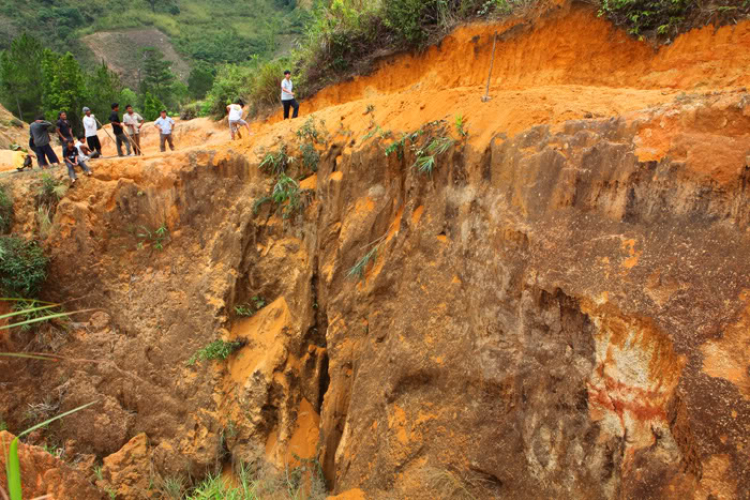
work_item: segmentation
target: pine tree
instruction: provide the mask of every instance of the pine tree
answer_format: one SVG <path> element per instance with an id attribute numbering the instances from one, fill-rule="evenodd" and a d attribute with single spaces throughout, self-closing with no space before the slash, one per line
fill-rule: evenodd
<path id="1" fill-rule="evenodd" d="M 42 100 L 42 90 L 39 84 L 42 78 L 42 60 L 43 48 L 38 39 L 26 34 L 13 40 L 9 49 L 0 55 L 0 88 L 2 95 L 2 103 L 9 109 L 16 109 L 21 120 L 31 121 L 41 108 Z"/>
<path id="2" fill-rule="evenodd" d="M 111 104 L 120 100 L 122 85 L 119 75 L 109 69 L 103 60 L 101 64 L 93 74 L 89 75 L 87 82 L 87 90 L 88 100 L 85 105 L 91 108 L 93 113 L 98 116 L 106 116 L 110 109 Z M 122 102 L 123 108 L 127 104 L 135 105 L 135 102 Z"/>
<path id="3" fill-rule="evenodd" d="M 140 92 L 144 95 L 148 92 L 163 102 L 170 102 L 172 86 L 176 80 L 176 75 L 170 70 L 172 63 L 164 58 L 164 54 L 159 50 L 152 47 L 142 49 L 142 78 L 140 84 Z"/>

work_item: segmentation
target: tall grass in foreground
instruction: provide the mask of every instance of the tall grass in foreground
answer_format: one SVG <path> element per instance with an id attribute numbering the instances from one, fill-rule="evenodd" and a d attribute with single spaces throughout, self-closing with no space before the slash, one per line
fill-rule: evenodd
<path id="1" fill-rule="evenodd" d="M 7 450 L 5 442 L 0 443 L 6 458 L 7 487 L 8 493 L 0 485 L 0 493 L 3 499 L 16 500 L 23 500 L 18 446 L 21 438 L 58 420 L 91 406 L 97 402 L 91 402 L 47 420 L 21 432 L 11 442 Z M 57 318 L 67 317 L 81 311 L 67 312 L 51 312 L 62 305 L 24 299 L 0 298 L 0 302 L 8 302 L 23 303 L 27 305 L 10 313 L 0 315 L 0 320 L 8 320 L 10 324 L 0 327 L 0 332 L 7 331 L 15 327 L 23 327 Z M 41 354 L 17 353 L 7 353 L 1 352 L 0 356 L 46 360 L 56 360 L 56 358 Z M 26 318 L 21 321 L 14 321 L 19 318 Z"/>
<path id="2" fill-rule="evenodd" d="M 277 475 L 271 475 L 261 478 L 255 476 L 242 466 L 232 482 L 218 474 L 210 476 L 185 497 L 186 500 L 258 500 L 272 498 L 294 500 L 320 500 L 325 499 L 327 495 L 319 464 L 311 460 L 302 460 L 309 465 L 304 465 Z"/>
<path id="3" fill-rule="evenodd" d="M 20 461 L 18 455 L 18 447 L 21 438 L 58 420 L 91 406 L 97 402 L 91 402 L 42 422 L 22 432 L 11 441 L 7 454 L 5 448 L 5 442 L 2 443 L 3 453 L 6 453 L 6 468 L 9 496 L 10 500 L 23 500 L 22 493 L 22 487 L 20 471 Z M 5 495 L 5 493 L 0 487 L 0 491 Z"/>

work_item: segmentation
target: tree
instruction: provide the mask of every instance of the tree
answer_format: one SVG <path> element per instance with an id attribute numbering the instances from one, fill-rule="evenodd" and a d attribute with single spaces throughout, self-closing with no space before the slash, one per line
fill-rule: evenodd
<path id="1" fill-rule="evenodd" d="M 110 109 L 110 105 L 115 102 L 120 101 L 122 86 L 119 75 L 109 69 L 103 60 L 95 72 L 89 75 L 86 82 L 87 90 L 87 98 L 86 105 L 91 108 L 94 114 L 100 116 L 105 116 Z M 124 104 L 135 104 L 129 102 Z"/>
<path id="2" fill-rule="evenodd" d="M 26 33 L 13 40 L 9 49 L 0 55 L 0 89 L 2 93 L 2 102 L 9 109 L 16 108 L 20 119 L 30 121 L 40 109 L 42 98 L 42 90 L 39 84 L 42 78 L 42 62 L 43 47 L 40 41 Z"/>
<path id="3" fill-rule="evenodd" d="M 142 63 L 141 68 L 142 78 L 140 84 L 140 92 L 144 95 L 148 92 L 163 102 L 167 102 L 171 101 L 172 87 L 176 79 L 176 75 L 170 70 L 172 63 L 164 58 L 164 54 L 156 48 L 152 47 L 148 47 L 141 50 Z"/>
<path id="4" fill-rule="evenodd" d="M 161 111 L 165 109 L 164 105 L 159 99 L 148 92 L 145 92 L 144 99 L 142 109 L 142 114 L 143 118 L 147 121 L 152 121 L 156 120 L 159 116 Z"/>
<path id="5" fill-rule="evenodd" d="M 188 88 L 191 96 L 196 99 L 202 99 L 211 88 L 213 84 L 216 74 L 215 69 L 207 63 L 201 61 L 193 68 L 188 79 Z"/>
<path id="6" fill-rule="evenodd" d="M 42 61 L 43 83 L 43 97 L 42 101 L 47 119 L 54 120 L 59 112 L 64 111 L 68 114 L 68 118 L 76 133 L 82 130 L 81 119 L 82 107 L 86 97 L 86 87 L 84 74 L 78 62 L 70 52 L 61 55 L 45 48 Z"/>

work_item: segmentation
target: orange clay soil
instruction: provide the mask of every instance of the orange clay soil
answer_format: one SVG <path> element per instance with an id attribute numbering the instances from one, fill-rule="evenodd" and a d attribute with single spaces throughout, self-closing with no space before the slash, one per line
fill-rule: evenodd
<path id="1" fill-rule="evenodd" d="M 447 120 L 453 126 L 456 116 L 464 116 L 471 145 L 480 151 L 498 134 L 512 136 L 537 124 L 557 124 L 573 119 L 620 116 L 630 119 L 653 119 L 641 110 L 671 102 L 685 94 L 737 89 L 750 83 L 750 21 L 718 29 L 711 27 L 696 29 L 680 37 L 671 45 L 658 48 L 632 38 L 587 7 L 564 4 L 532 20 L 468 25 L 460 28 L 423 54 L 395 56 L 382 61 L 374 73 L 326 88 L 302 104 L 300 119 L 283 121 L 278 111 L 267 121 L 252 123 L 253 135 L 230 144 L 226 121 L 214 123 L 204 118 L 177 124 L 176 141 L 178 149 L 229 147 L 257 159 L 266 150 L 277 148 L 279 141 L 290 138 L 310 115 L 325 121 L 325 127 L 333 134 L 344 134 L 359 143 L 370 131 L 391 131 L 394 135 L 414 131 L 433 120 Z M 668 130 L 659 134 L 648 133 L 639 156 L 644 161 L 659 159 L 668 153 L 670 142 Z M 489 102 L 482 101 L 492 47 L 492 35 L 496 30 L 499 35 Z M 158 159 L 158 135 L 149 123 L 143 140 L 147 158 Z M 114 154 L 113 144 L 105 139 L 105 155 Z M 140 164 L 137 159 L 113 160 L 119 163 Z"/>

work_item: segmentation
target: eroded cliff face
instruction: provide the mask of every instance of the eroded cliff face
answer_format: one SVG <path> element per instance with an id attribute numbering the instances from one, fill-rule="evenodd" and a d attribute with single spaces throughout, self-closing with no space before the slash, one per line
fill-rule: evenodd
<path id="1" fill-rule="evenodd" d="M 493 90 L 493 99 L 482 108 L 479 89 L 450 83 L 430 89 L 399 86 L 339 106 L 315 101 L 320 160 L 314 174 L 294 162 L 287 173 L 300 177 L 304 210 L 285 219 L 274 203 L 259 204 L 276 181 L 257 167 L 264 152 L 286 145 L 290 154 L 299 150 L 301 121 L 257 126 L 258 136 L 230 145 L 210 142 L 176 154 L 98 163 L 94 175 L 60 201 L 46 246 L 52 255 L 49 299 L 70 299 L 101 309 L 51 345 L 63 355 L 96 363 L 6 362 L 18 390 L 1 395 L 11 429 L 20 426 L 23 410 L 46 393 L 65 394 L 64 409 L 97 399 L 102 405 L 69 417 L 59 431 L 77 453 L 106 457 L 99 486 L 117 490 L 121 499 L 156 496 L 148 483 L 171 477 L 201 477 L 239 463 L 284 469 L 318 459 L 332 494 L 359 488 L 369 498 L 747 498 L 750 494 L 750 385 L 748 185 L 750 142 L 750 96 L 744 89 L 697 91 L 690 71 L 710 75 L 714 87 L 730 87 L 745 77 L 733 69 L 723 80 L 694 48 L 691 36 L 737 46 L 750 42 L 750 27 L 743 25 L 730 32 L 690 34 L 667 50 L 688 68 L 666 91 L 650 72 L 627 89 L 581 86 L 581 82 L 563 78 L 543 87 Z M 245 342 L 225 363 L 187 363 L 195 352 L 216 338 Z M 435 137 L 456 140 L 427 176 L 413 167 L 417 156 Z M 575 9 L 540 19 L 538 30 L 584 22 L 596 29 L 605 24 L 588 11 Z M 21 228 L 34 231 L 33 204 L 22 182 L 14 182 Z M 623 37 L 645 69 L 665 57 Z M 258 295 L 269 303 L 251 318 L 238 318 L 233 309 Z M 747 53 L 717 46 L 724 68 L 734 68 Z M 535 32 L 529 27 L 506 40 L 530 49 Z M 455 114 L 466 114 L 469 138 L 459 137 L 453 123 Z M 165 241 L 137 236 L 164 224 L 170 231 Z M 485 47 L 494 27 L 485 28 L 477 42 Z M 19 346 L 29 339 L 19 333 L 10 340 Z"/>

